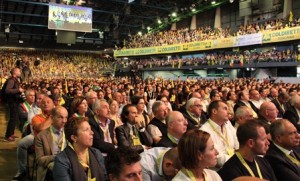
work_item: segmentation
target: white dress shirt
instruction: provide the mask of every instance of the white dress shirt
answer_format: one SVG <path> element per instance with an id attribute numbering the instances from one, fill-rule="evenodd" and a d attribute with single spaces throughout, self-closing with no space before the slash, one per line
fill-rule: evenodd
<path id="1" fill-rule="evenodd" d="M 238 149 L 239 147 L 239 143 L 237 139 L 236 132 L 236 130 L 228 120 L 223 126 L 223 132 L 221 131 L 221 127 L 213 121 L 210 118 L 200 129 L 209 133 L 214 143 L 215 148 L 219 153 L 217 157 L 217 164 L 215 169 L 217 170 L 223 166 L 224 164 L 232 155 L 229 155 L 228 151 L 229 149 L 233 151 Z M 213 127 L 227 140 L 229 145 L 225 142 L 213 128 Z M 208 123 L 211 122 L 212 126 Z"/>
<path id="2" fill-rule="evenodd" d="M 164 154 L 171 148 L 160 147 L 157 147 L 146 150 L 142 153 L 140 154 L 141 158 L 141 161 L 140 161 L 142 168 L 142 173 L 143 181 L 162 181 L 164 180 L 163 176 L 162 163 L 163 159 L 158 159 L 158 157 L 159 157 L 163 158 Z M 159 164 L 156 163 L 158 162 Z"/>

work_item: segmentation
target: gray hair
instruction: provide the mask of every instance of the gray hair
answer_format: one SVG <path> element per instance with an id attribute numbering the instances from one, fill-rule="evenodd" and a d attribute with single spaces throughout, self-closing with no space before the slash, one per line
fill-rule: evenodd
<path id="1" fill-rule="evenodd" d="M 104 99 L 99 100 L 97 99 L 93 105 L 93 107 L 92 107 L 94 112 L 100 108 L 101 108 L 101 106 L 105 101 L 106 103 L 108 102 Z"/>
<path id="2" fill-rule="evenodd" d="M 160 101 L 155 101 L 152 106 L 152 112 L 155 114 L 158 110 L 158 109 L 161 105 L 165 105 L 164 102 Z"/>
<path id="3" fill-rule="evenodd" d="M 198 98 L 193 97 L 191 98 L 187 101 L 186 108 L 187 109 L 191 106 L 193 106 L 194 105 L 196 101 L 202 101 Z"/>
<path id="4" fill-rule="evenodd" d="M 248 115 L 248 111 L 252 111 L 246 106 L 242 106 L 238 107 L 234 114 L 235 118 L 236 119 L 237 119 L 246 115 L 247 113 Z"/>

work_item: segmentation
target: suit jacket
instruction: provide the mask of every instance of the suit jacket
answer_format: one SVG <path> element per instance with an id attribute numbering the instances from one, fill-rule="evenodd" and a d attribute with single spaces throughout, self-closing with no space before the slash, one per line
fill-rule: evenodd
<path id="1" fill-rule="evenodd" d="M 283 118 L 288 119 L 297 129 L 299 133 L 300 131 L 300 124 L 298 124 L 300 120 L 299 116 L 295 107 L 293 106 L 291 106 L 291 108 L 287 110 L 283 116 Z"/>
<path id="2" fill-rule="evenodd" d="M 192 129 L 196 127 L 201 127 L 199 126 L 203 124 L 207 121 L 206 116 L 206 115 L 203 111 L 201 114 L 200 119 L 200 123 L 196 122 L 197 121 L 193 119 L 187 112 L 188 111 L 186 111 L 182 113 L 185 118 L 186 118 L 188 122 L 187 129 L 188 130 Z"/>
<path id="3" fill-rule="evenodd" d="M 153 142 L 152 138 L 145 128 L 144 132 L 138 131 L 139 137 L 142 145 L 136 145 L 136 147 L 134 144 L 130 134 L 130 128 L 126 123 L 116 128 L 116 135 L 119 147 L 125 146 L 133 148 L 135 150 L 140 153 L 144 151 L 143 145 L 150 146 L 151 146 Z"/>
<path id="4" fill-rule="evenodd" d="M 44 180 L 47 172 L 49 163 L 54 162 L 55 154 L 54 156 L 53 138 L 50 131 L 51 127 L 47 128 L 47 129 L 42 131 L 36 136 L 35 141 L 35 150 L 37 162 L 37 180 Z"/>
<path id="5" fill-rule="evenodd" d="M 287 104 L 283 104 L 284 110 L 283 109 L 281 106 L 280 101 L 279 103 L 278 99 L 273 99 L 271 102 L 275 104 L 276 108 L 278 109 L 278 113 L 277 117 L 279 118 L 283 118 L 283 116 L 286 110 L 287 112 L 288 108 Z"/>
<path id="6" fill-rule="evenodd" d="M 177 144 L 172 142 L 168 136 L 163 136 L 161 140 L 154 146 L 157 147 L 168 147 L 172 148 L 173 147 L 177 147 Z"/>
<path id="7" fill-rule="evenodd" d="M 284 180 L 288 180 L 293 181 L 299 180 L 300 176 L 300 167 L 295 164 L 279 149 L 272 143 L 271 143 L 269 148 L 265 156 L 266 159 L 268 160 L 274 171 L 278 181 Z M 298 160 L 300 160 L 300 152 L 295 150 L 293 150 L 293 152 Z"/>
<path id="8" fill-rule="evenodd" d="M 66 151 L 63 151 L 56 156 L 53 171 L 53 177 L 55 181 L 72 181 L 73 173 L 74 175 L 72 168 L 72 164 L 67 154 L 66 155 Z M 107 176 L 106 170 L 104 164 L 104 159 L 101 152 L 97 149 L 90 147 L 92 148 L 89 148 L 94 154 L 96 156 L 96 160 L 100 165 L 103 169 L 104 174 L 107 178 Z"/>
<path id="9" fill-rule="evenodd" d="M 234 113 L 236 111 L 238 107 L 245 106 L 247 105 L 243 102 L 239 100 L 240 101 L 237 101 L 234 107 Z M 253 110 L 253 112 L 254 110 L 259 117 L 259 109 L 257 108 L 256 107 L 251 101 L 248 101 L 250 105 Z"/>
<path id="10" fill-rule="evenodd" d="M 93 139 L 93 146 L 91 146 L 98 149 L 103 153 L 108 153 L 112 152 L 115 148 L 115 147 L 113 143 L 109 143 L 104 141 L 104 134 L 98 123 L 96 121 L 94 117 L 90 117 L 92 118 L 89 118 L 89 123 L 93 132 L 94 132 Z M 114 132 L 115 122 L 112 120 L 110 120 L 109 126 L 109 130 L 110 136 L 113 142 L 114 138 Z"/>

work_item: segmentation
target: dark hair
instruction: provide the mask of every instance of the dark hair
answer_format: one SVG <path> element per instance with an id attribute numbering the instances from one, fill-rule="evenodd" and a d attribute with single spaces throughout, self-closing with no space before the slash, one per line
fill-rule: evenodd
<path id="1" fill-rule="evenodd" d="M 216 101 L 212 101 L 209 105 L 207 109 L 207 113 L 209 117 L 211 116 L 213 108 L 214 109 L 218 109 L 219 107 L 219 103 L 224 101 L 218 100 L 214 100 Z"/>
<path id="2" fill-rule="evenodd" d="M 178 144 L 178 149 L 179 159 L 181 162 L 182 166 L 188 169 L 198 168 L 199 164 L 199 160 L 197 159 L 199 150 L 202 154 L 205 150 L 207 141 L 210 137 L 210 134 L 204 131 L 197 129 L 192 129 L 183 134 L 183 135 Z"/>
<path id="3" fill-rule="evenodd" d="M 131 164 L 139 162 L 141 159 L 140 155 L 133 149 L 129 147 L 118 147 L 118 148 L 114 150 L 111 154 L 108 155 L 108 158 L 106 164 L 107 173 L 110 174 L 111 174 L 115 177 L 119 177 L 124 165 L 131 165 Z"/>
<path id="4" fill-rule="evenodd" d="M 64 130 L 65 136 L 68 141 L 72 144 L 73 144 L 73 142 L 71 138 L 72 134 L 73 135 L 77 136 L 77 131 L 79 127 L 79 125 L 83 122 L 87 121 L 88 123 L 88 118 L 86 117 L 71 117 L 67 122 L 65 125 Z"/>
<path id="5" fill-rule="evenodd" d="M 270 126 L 270 132 L 272 140 L 276 141 L 274 140 L 276 140 L 276 136 L 280 136 L 284 134 L 285 130 L 284 123 L 288 121 L 287 119 L 280 119 L 278 120 L 277 120 L 273 122 L 272 123 Z"/>
<path id="6" fill-rule="evenodd" d="M 77 97 L 76 96 L 73 100 L 71 104 L 70 111 L 70 115 L 71 115 L 77 112 L 79 110 L 77 110 L 79 105 L 85 100 L 86 100 L 85 97 L 81 96 Z"/>
<path id="7" fill-rule="evenodd" d="M 232 90 L 228 92 L 227 95 L 226 100 L 230 100 L 230 97 L 233 95 L 231 94 L 236 92 Z"/>
<path id="8" fill-rule="evenodd" d="M 142 98 L 143 100 L 143 97 L 139 96 L 133 96 L 131 99 L 131 103 L 135 105 L 137 105 Z"/>
<path id="9" fill-rule="evenodd" d="M 121 113 L 121 119 L 124 124 L 127 122 L 127 117 L 129 114 L 129 108 L 131 107 L 135 107 L 137 106 L 132 104 L 128 104 L 124 106 Z"/>
<path id="10" fill-rule="evenodd" d="M 211 99 L 217 95 L 218 94 L 219 94 L 218 90 L 217 89 L 213 89 L 210 93 L 210 99 Z"/>
<path id="11" fill-rule="evenodd" d="M 240 146 L 242 146 L 246 144 L 246 142 L 250 139 L 254 139 L 255 141 L 258 137 L 258 135 L 257 128 L 262 127 L 264 128 L 263 124 L 261 123 L 257 120 L 250 120 L 244 124 L 240 125 L 237 130 L 237 136 Z"/>

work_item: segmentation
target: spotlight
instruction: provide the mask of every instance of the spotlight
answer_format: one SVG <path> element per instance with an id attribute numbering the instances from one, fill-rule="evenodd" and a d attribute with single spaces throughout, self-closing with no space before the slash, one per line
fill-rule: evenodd
<path id="1" fill-rule="evenodd" d="M 161 24 L 162 23 L 160 19 L 157 20 L 158 24 Z"/>
<path id="2" fill-rule="evenodd" d="M 213 0 L 211 2 L 212 5 L 216 4 L 216 2 L 217 1 Z"/>
<path id="3" fill-rule="evenodd" d="M 176 11 L 175 13 L 174 11 L 171 15 L 173 16 L 171 17 L 176 17 L 177 15 Z"/>

